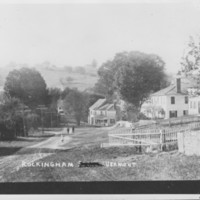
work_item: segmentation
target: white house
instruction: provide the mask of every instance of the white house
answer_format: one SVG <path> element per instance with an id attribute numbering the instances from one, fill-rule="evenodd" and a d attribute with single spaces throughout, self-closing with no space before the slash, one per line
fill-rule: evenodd
<path id="1" fill-rule="evenodd" d="M 60 98 L 57 102 L 57 110 L 58 114 L 63 115 L 64 115 L 63 102 L 62 98 L 61 100 Z"/>
<path id="2" fill-rule="evenodd" d="M 96 101 L 89 109 L 88 123 L 91 125 L 98 125 L 102 126 L 115 124 L 116 120 L 116 111 L 113 103 L 107 103 L 106 99 L 100 99 Z"/>
<path id="3" fill-rule="evenodd" d="M 187 88 L 187 84 L 181 83 L 181 79 L 177 78 L 175 84 L 170 85 L 170 86 L 152 94 L 148 100 L 142 105 L 141 112 L 143 112 L 147 117 L 152 118 L 165 118 L 165 119 L 187 115 L 188 115 L 188 101 Z"/>
<path id="4" fill-rule="evenodd" d="M 195 96 L 197 97 L 190 97 L 189 100 L 189 115 L 200 115 L 200 96 Z"/>

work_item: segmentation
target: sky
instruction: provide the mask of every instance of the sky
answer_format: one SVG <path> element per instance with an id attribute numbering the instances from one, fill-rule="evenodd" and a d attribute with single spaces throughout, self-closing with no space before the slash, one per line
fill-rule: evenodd
<path id="1" fill-rule="evenodd" d="M 69 3 L 64 2 L 56 3 L 45 2 L 41 3 L 30 3 L 26 4 L 20 3 L 0 3 L 0 67 L 5 67 L 9 62 L 24 63 L 33 65 L 47 61 L 59 67 L 66 65 L 77 66 L 83 66 L 91 63 L 94 58 L 97 62 L 98 66 L 110 59 L 113 59 L 116 53 L 126 51 L 138 51 L 157 54 L 165 61 L 167 72 L 176 73 L 180 67 L 180 61 L 189 39 L 190 35 L 200 34 L 200 1 L 194 1 L 125 1 L 125 3 L 113 0 L 109 4 L 99 0 L 98 3 L 85 2 Z"/>

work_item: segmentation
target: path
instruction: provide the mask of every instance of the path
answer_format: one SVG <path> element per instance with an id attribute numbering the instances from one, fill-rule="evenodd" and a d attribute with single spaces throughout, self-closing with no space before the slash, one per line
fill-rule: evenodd
<path id="1" fill-rule="evenodd" d="M 71 139 L 67 134 L 66 136 L 67 131 L 65 127 L 62 131 L 58 132 L 53 132 L 55 135 L 51 137 L 44 141 L 34 145 L 26 147 L 17 152 L 13 155 L 0 157 L 0 181 L 4 181 L 3 177 L 6 172 L 12 173 L 18 170 L 22 167 L 22 162 L 31 163 L 53 154 L 57 148 L 59 150 L 63 150 L 67 149 L 67 145 L 66 145 Z M 62 142 L 61 139 L 62 135 L 64 136 L 64 140 Z"/>

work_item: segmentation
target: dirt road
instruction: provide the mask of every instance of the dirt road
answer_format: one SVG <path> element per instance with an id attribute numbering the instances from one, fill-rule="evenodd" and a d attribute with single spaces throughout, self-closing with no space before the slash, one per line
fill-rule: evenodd
<path id="1" fill-rule="evenodd" d="M 7 172 L 12 173 L 18 170 L 22 167 L 22 162 L 29 163 L 34 162 L 38 160 L 53 154 L 55 153 L 55 150 L 62 150 L 67 149 L 67 145 L 66 144 L 72 139 L 66 134 L 67 132 L 65 128 L 62 131 L 58 132 L 50 132 L 56 134 L 52 137 L 51 137 L 44 141 L 31 146 L 26 147 L 17 152 L 13 155 L 5 156 L 0 157 L 0 181 L 4 181 L 4 176 Z"/>

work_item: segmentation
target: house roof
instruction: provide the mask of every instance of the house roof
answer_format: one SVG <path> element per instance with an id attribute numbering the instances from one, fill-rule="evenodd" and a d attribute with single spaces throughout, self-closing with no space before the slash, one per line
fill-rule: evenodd
<path id="1" fill-rule="evenodd" d="M 154 93 L 150 96 L 156 96 L 171 95 L 180 94 L 184 95 L 187 94 L 187 89 L 194 87 L 195 84 L 194 81 L 186 78 L 181 78 L 181 93 L 177 93 L 176 86 L 174 83 L 169 86 L 166 88 L 162 89 L 157 92 Z"/>
<path id="2" fill-rule="evenodd" d="M 176 89 L 175 85 L 171 85 L 166 88 L 162 89 L 157 92 L 154 93 L 150 96 L 160 96 L 167 95 L 176 91 L 173 91 Z"/>
<path id="3" fill-rule="evenodd" d="M 106 101 L 106 99 L 100 99 L 96 101 L 90 108 L 91 109 L 96 109 L 103 105 Z"/>
<path id="4" fill-rule="evenodd" d="M 106 104 L 98 108 L 98 110 L 113 110 L 114 108 L 114 104 Z"/>

